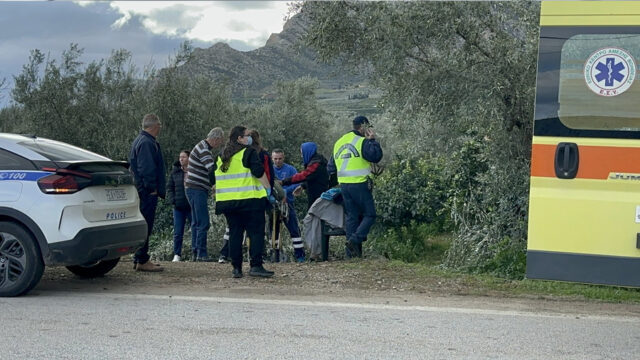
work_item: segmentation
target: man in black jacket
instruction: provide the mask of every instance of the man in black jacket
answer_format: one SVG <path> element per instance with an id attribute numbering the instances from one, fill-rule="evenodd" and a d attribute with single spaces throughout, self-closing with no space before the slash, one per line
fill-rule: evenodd
<path id="1" fill-rule="evenodd" d="M 167 186 L 167 202 L 173 205 L 174 231 L 174 255 L 173 262 L 178 262 L 182 260 L 182 251 L 183 237 L 185 226 L 187 219 L 191 224 L 191 208 L 186 196 L 184 182 L 187 172 L 190 152 L 187 150 L 182 150 L 179 156 L 179 160 L 174 163 L 172 172 L 171 172 Z M 192 231 L 192 248 L 196 245 L 195 233 Z"/>
<path id="2" fill-rule="evenodd" d="M 149 237 L 152 231 L 158 201 L 158 197 L 165 199 L 165 165 L 160 146 L 156 139 L 161 129 L 161 122 L 155 114 L 146 114 L 142 121 L 142 129 L 139 135 L 133 142 L 129 157 L 130 169 L 134 176 L 137 190 L 140 200 L 140 210 L 148 225 L 148 232 L 144 245 L 134 254 L 134 269 L 141 271 L 157 272 L 163 270 L 163 268 L 149 261 L 150 257 L 148 253 L 149 243 Z"/>

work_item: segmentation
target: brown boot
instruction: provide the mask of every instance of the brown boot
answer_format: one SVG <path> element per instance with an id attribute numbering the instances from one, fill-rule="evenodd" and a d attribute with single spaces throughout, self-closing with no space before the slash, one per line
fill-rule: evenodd
<path id="1" fill-rule="evenodd" d="M 143 264 L 137 264 L 136 268 L 135 269 L 136 271 L 151 272 L 160 272 L 164 270 L 165 269 L 158 264 L 154 264 L 150 261 L 149 261 Z"/>

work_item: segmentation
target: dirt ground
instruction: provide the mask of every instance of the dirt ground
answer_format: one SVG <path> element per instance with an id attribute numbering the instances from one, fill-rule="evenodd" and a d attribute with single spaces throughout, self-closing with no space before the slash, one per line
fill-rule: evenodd
<path id="1" fill-rule="evenodd" d="M 428 306 L 478 308 L 583 315 L 610 315 L 640 317 L 640 304 L 615 304 L 575 298 L 544 295 L 520 295 L 479 287 L 466 281 L 464 277 L 444 276 L 405 266 L 398 267 L 385 260 L 365 260 L 295 263 L 264 264 L 267 269 L 275 271 L 275 276 L 268 279 L 248 277 L 248 264 L 244 264 L 245 277 L 241 279 L 232 279 L 230 264 L 182 262 L 178 263 L 163 262 L 166 271 L 159 273 L 145 273 L 133 271 L 131 261 L 122 260 L 116 268 L 104 277 L 92 279 L 81 279 L 62 267 L 47 268 L 40 283 L 32 292 L 53 291 L 99 292 L 134 294 L 151 294 L 173 296 L 210 296 L 257 297 L 277 299 L 293 299 L 307 301 L 333 301 L 415 306 Z"/>

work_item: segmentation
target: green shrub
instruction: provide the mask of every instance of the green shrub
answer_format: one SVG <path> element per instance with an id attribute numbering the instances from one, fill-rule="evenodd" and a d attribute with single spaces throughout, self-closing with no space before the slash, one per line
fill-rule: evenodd
<path id="1" fill-rule="evenodd" d="M 483 141 L 473 140 L 467 144 L 476 150 L 470 152 L 464 148 L 459 151 L 465 151 L 473 156 L 458 156 L 454 153 L 453 159 L 460 159 L 450 165 L 466 180 L 452 187 L 449 204 L 453 220 L 456 226 L 455 237 L 445 257 L 444 263 L 447 267 L 470 271 L 489 271 L 496 275 L 509 278 L 520 278 L 524 276 L 527 229 L 526 215 L 528 200 L 529 177 L 528 172 L 528 163 L 523 161 L 512 161 L 510 157 L 516 144 L 513 139 L 515 135 L 511 138 L 506 136 Z M 504 153 L 498 153 L 499 148 Z"/>
<path id="2" fill-rule="evenodd" d="M 373 232 L 366 246 L 376 254 L 381 255 L 388 259 L 409 262 L 439 262 L 445 250 L 448 245 L 441 242 L 435 242 L 431 240 L 442 232 L 441 231 L 439 224 L 433 224 L 419 223 L 415 221 L 411 221 L 408 225 L 386 228 L 379 227 Z"/>
<path id="3" fill-rule="evenodd" d="M 437 158 L 421 158 L 412 158 L 394 161 L 376 181 L 375 198 L 378 220 L 382 225 L 391 227 L 406 226 L 413 223 L 427 223 L 436 231 L 443 231 L 449 227 L 449 215 L 445 208 L 446 196 L 446 185 L 442 176 L 444 164 L 442 160 Z"/>
<path id="4" fill-rule="evenodd" d="M 492 250 L 495 255 L 479 270 L 483 272 L 487 272 L 502 277 L 514 279 L 522 279 L 526 269 L 526 251 L 521 245 L 512 241 L 509 237 L 505 237 L 499 242 L 492 246 Z"/>
<path id="5" fill-rule="evenodd" d="M 149 254 L 153 260 L 168 261 L 172 260 L 173 254 L 173 228 L 168 228 L 152 232 L 149 241 Z M 190 248 L 190 241 L 184 241 L 183 253 L 183 256 L 191 253 Z M 190 236 L 190 232 L 185 231 L 185 240 Z"/>

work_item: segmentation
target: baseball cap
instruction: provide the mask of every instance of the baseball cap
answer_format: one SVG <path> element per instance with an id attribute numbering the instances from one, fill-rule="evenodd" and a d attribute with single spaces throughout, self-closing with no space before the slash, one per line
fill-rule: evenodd
<path id="1" fill-rule="evenodd" d="M 358 126 L 364 124 L 370 124 L 368 119 L 364 116 L 356 116 L 353 120 L 353 124 L 354 126 Z"/>

